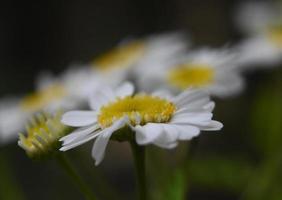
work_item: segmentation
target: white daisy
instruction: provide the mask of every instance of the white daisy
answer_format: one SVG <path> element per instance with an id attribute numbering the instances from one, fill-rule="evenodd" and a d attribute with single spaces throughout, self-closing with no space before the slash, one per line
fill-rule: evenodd
<path id="1" fill-rule="evenodd" d="M 280 18 L 281 20 L 281 6 L 278 5 L 280 4 L 276 4 L 272 1 L 247 1 L 243 3 L 239 5 L 240 6 L 236 9 L 235 18 L 235 23 L 240 30 L 244 33 L 250 35 L 257 34 L 262 32 L 266 30 L 270 24 L 274 23 L 276 21 Z"/>
<path id="2" fill-rule="evenodd" d="M 87 101 L 89 94 L 99 88 L 100 84 L 115 85 L 121 82 L 123 78 L 117 74 L 111 76 L 99 73 L 90 67 L 83 67 L 72 67 L 60 76 L 54 76 L 49 73 L 44 73 L 39 76 L 36 85 L 36 90 L 32 93 L 20 98 L 15 98 L 12 100 L 6 100 L 0 101 L 0 126 L 0 138 L 3 138 L 0 143 L 5 143 L 9 141 L 12 141 L 17 138 L 18 132 L 22 131 L 28 119 L 32 117 L 34 113 L 43 111 L 53 113 L 58 110 L 68 110 L 83 106 Z"/>
<path id="3" fill-rule="evenodd" d="M 269 39 L 262 35 L 257 35 L 259 36 L 252 37 L 244 40 L 234 47 L 234 50 L 238 52 L 239 55 L 237 61 L 238 66 L 240 66 L 242 70 L 246 70 L 253 69 L 259 67 L 273 67 L 278 65 L 282 60 L 282 47 L 276 46 L 272 43 L 269 40 Z"/>
<path id="4" fill-rule="evenodd" d="M 157 60 L 162 60 L 165 58 L 169 58 L 185 50 L 188 45 L 188 41 L 184 34 L 180 33 L 165 33 L 161 34 L 153 35 L 149 37 L 141 39 L 129 40 L 121 42 L 119 45 L 108 52 L 95 59 L 92 63 L 93 67 L 105 73 L 112 73 L 114 74 L 119 73 L 123 73 L 125 77 L 132 74 L 132 70 L 139 67 L 143 68 L 149 65 L 151 66 L 151 63 Z"/>
<path id="5" fill-rule="evenodd" d="M 51 84 L 48 83 L 44 88 L 42 84 L 40 88 L 34 92 L 23 97 L 15 98 L 11 100 L 2 99 L 0 102 L 0 138 L 3 137 L 0 143 L 4 144 L 15 141 L 18 135 L 18 132 L 22 131 L 28 119 L 35 113 L 42 111 L 47 111 L 52 112 L 58 109 L 68 109 L 73 108 L 73 102 L 66 100 L 66 91 L 62 85 L 57 82 L 54 82 Z"/>
<path id="6" fill-rule="evenodd" d="M 242 4 L 239 8 L 236 22 L 240 30 L 245 33 L 249 35 L 248 39 L 243 40 L 235 49 L 240 53 L 239 59 L 238 61 L 240 65 L 248 69 L 248 67 L 253 67 L 253 65 L 260 66 L 264 66 L 268 67 L 269 65 L 273 66 L 280 62 L 281 62 L 282 52 L 282 8 L 280 4 L 276 4 L 273 2 L 266 2 L 253 1 Z"/>
<path id="7" fill-rule="evenodd" d="M 71 149 L 96 138 L 92 151 L 92 156 L 96 161 L 96 166 L 102 161 L 107 144 L 113 133 L 120 134 L 116 131 L 129 126 L 135 134 L 135 140 L 139 145 L 154 144 L 163 148 L 173 148 L 177 146 L 178 140 L 189 140 L 199 135 L 201 130 L 218 130 L 222 128 L 222 123 L 212 120 L 212 111 L 215 104 L 212 102 L 207 94 L 197 90 L 187 90 L 175 97 L 172 97 L 165 92 L 157 92 L 150 94 L 141 93 L 133 95 L 134 86 L 130 83 L 126 83 L 114 90 L 108 87 L 102 88 L 94 94 L 90 100 L 90 107 L 94 110 L 90 111 L 71 111 L 64 114 L 62 118 L 62 123 L 75 127 L 80 127 L 72 133 L 62 138 L 63 146 L 60 150 L 65 151 Z"/>
<path id="8" fill-rule="evenodd" d="M 227 49 L 201 49 L 195 51 L 189 52 L 181 57 L 171 62 L 162 63 L 157 65 L 157 67 L 153 67 L 149 70 L 143 72 L 143 76 L 138 79 L 138 84 L 140 88 L 146 91 L 153 91 L 156 87 L 160 88 L 165 87 L 177 92 L 184 90 L 191 87 L 204 89 L 208 90 L 211 95 L 219 97 L 225 97 L 237 94 L 243 89 L 243 80 L 237 69 L 236 58 L 236 54 Z"/>

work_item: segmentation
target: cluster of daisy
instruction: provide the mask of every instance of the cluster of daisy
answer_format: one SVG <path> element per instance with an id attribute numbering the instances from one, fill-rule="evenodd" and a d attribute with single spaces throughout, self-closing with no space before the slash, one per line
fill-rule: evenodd
<path id="1" fill-rule="evenodd" d="M 241 72 L 257 64 L 267 66 L 277 63 L 282 57 L 282 17 L 279 6 L 263 3 L 251 2 L 241 7 L 236 22 L 242 30 L 248 34 L 249 38 L 235 46 L 218 48 L 194 48 L 186 35 L 179 32 L 162 34 L 136 39 L 125 40 L 112 49 L 96 58 L 92 61 L 82 66 L 73 66 L 60 75 L 56 76 L 44 73 L 40 75 L 34 92 L 25 96 L 3 99 L 0 105 L 0 145 L 14 140 L 27 124 L 26 133 L 20 135 L 18 144 L 31 156 L 42 156 L 48 154 L 53 150 L 65 151 L 73 148 L 95 139 L 92 155 L 98 165 L 104 157 L 106 147 L 110 139 L 122 141 L 134 141 L 139 145 L 153 144 L 160 147 L 169 149 L 176 147 L 179 141 L 188 140 L 199 135 L 201 131 L 213 131 L 220 130 L 223 125 L 219 122 L 212 119 L 215 104 L 210 97 L 223 98 L 231 97 L 239 94 L 244 87 L 244 79 Z"/>

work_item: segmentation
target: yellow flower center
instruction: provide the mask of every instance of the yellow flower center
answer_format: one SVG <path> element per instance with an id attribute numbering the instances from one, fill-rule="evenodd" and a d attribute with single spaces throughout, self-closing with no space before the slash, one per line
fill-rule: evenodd
<path id="1" fill-rule="evenodd" d="M 268 31 L 268 35 L 271 41 L 278 47 L 282 48 L 282 26 L 281 24 L 279 25 L 275 25 L 270 27 Z"/>
<path id="2" fill-rule="evenodd" d="M 140 41 L 134 41 L 127 44 L 119 46 L 104 54 L 97 58 L 93 63 L 94 66 L 99 68 L 102 70 L 110 70 L 116 68 L 125 68 L 130 66 L 133 64 L 143 55 L 145 46 L 144 42 Z"/>
<path id="3" fill-rule="evenodd" d="M 98 122 L 101 127 L 104 128 L 111 126 L 115 121 L 125 116 L 129 117 L 131 125 L 135 125 L 139 124 L 143 125 L 150 122 L 160 123 L 164 123 L 169 121 L 173 114 L 176 109 L 175 105 L 167 100 L 157 97 L 141 94 L 143 95 L 128 96 L 124 98 L 118 99 L 114 102 L 110 103 L 107 105 L 101 108 L 100 113 L 98 117 Z"/>
<path id="4" fill-rule="evenodd" d="M 50 116 L 49 114 L 45 113 L 41 113 L 32 118 L 30 124 L 26 128 L 27 133 L 25 137 L 24 133 L 19 135 L 19 144 L 26 152 L 29 156 L 34 157 L 50 153 L 55 148 L 59 145 L 58 140 L 62 137 L 68 133 L 69 128 L 63 125 L 60 121 L 62 116 L 61 112 L 57 112 L 54 116 Z"/>
<path id="5" fill-rule="evenodd" d="M 62 99 L 64 96 L 65 98 L 66 92 L 62 85 L 56 84 L 52 84 L 52 85 L 45 88 L 27 96 L 23 98 L 20 104 L 21 108 L 25 111 L 34 112 L 42 109 L 47 106 L 51 103 L 58 100 Z"/>
<path id="6" fill-rule="evenodd" d="M 214 79 L 214 69 L 206 65 L 196 64 L 182 64 L 177 66 L 173 69 L 169 71 L 167 78 L 168 82 L 172 85 L 178 88 L 182 89 L 186 89 L 190 87 L 203 87 L 208 85 L 211 84 Z"/>

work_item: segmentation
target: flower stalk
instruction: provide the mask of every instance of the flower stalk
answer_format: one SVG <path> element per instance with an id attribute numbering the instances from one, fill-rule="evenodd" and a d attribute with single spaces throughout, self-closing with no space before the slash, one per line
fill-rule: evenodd
<path id="1" fill-rule="evenodd" d="M 135 140 L 131 140 L 130 144 L 131 144 L 132 153 L 133 155 L 136 173 L 137 179 L 138 194 L 139 200 L 146 200 L 147 198 L 146 178 L 145 165 L 145 147 L 143 146 L 138 145 Z"/>
<path id="2" fill-rule="evenodd" d="M 60 166 L 72 180 L 73 182 L 81 192 L 84 196 L 86 200 L 95 200 L 97 199 L 93 193 L 92 189 L 88 186 L 76 171 L 69 161 L 66 156 L 60 153 L 56 156 L 56 160 L 57 162 Z"/>
<path id="3" fill-rule="evenodd" d="M 2 149 L 0 149 L 0 175 L 1 179 L 0 184 L 0 199 L 11 200 L 24 200 L 26 199 L 21 187 L 18 182 L 11 169 L 13 167 L 11 167 L 8 159 L 5 153 L 7 152 L 2 152 Z"/>

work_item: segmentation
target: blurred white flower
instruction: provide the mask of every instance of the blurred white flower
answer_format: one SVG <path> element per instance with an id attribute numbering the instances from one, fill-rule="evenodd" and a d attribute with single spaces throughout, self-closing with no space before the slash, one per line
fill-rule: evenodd
<path id="1" fill-rule="evenodd" d="M 270 1 L 267 2 L 253 1 L 243 3 L 238 9 L 238 12 L 236 16 L 236 23 L 239 29 L 243 32 L 248 35 L 248 38 L 244 40 L 240 43 L 235 48 L 240 54 L 238 61 L 239 65 L 243 66 L 243 69 L 247 69 L 251 67 L 258 66 L 263 66 L 267 67 L 277 65 L 282 59 L 282 4 L 277 3 Z"/>
<path id="2" fill-rule="evenodd" d="M 74 65 L 64 72 L 61 77 L 59 77 L 60 80 L 66 89 L 67 92 L 72 99 L 76 99 L 80 102 L 87 102 L 89 95 L 91 95 L 98 88 L 102 85 L 116 86 L 120 84 L 125 78 L 123 73 L 119 73 L 118 71 L 115 73 L 103 73 L 99 70 L 91 68 L 91 66 L 80 66 Z"/>
<path id="3" fill-rule="evenodd" d="M 269 68 L 270 67 L 277 66 L 282 60 L 282 46 L 280 47 L 269 41 L 269 38 L 267 38 L 263 35 L 259 35 L 254 37 L 246 39 L 241 42 L 236 46 L 235 45 L 234 50 L 238 52 L 239 55 L 237 61 L 238 66 L 242 66 L 241 67 L 242 70 L 246 70 L 253 69 L 259 67 Z M 282 37 L 282 32 L 281 35 Z"/>
<path id="4" fill-rule="evenodd" d="M 7 99 L 2 99 L 0 102 L 0 146 L 16 140 L 18 132 L 22 130 L 24 126 L 24 122 L 27 120 L 27 116 L 24 112 L 19 112 L 19 99 L 15 98 L 5 98 Z"/>
<path id="5" fill-rule="evenodd" d="M 99 88 L 101 83 L 103 85 L 105 84 L 113 86 L 118 84 L 123 81 L 123 77 L 117 74 L 110 74 L 106 75 L 96 71 L 90 67 L 82 66 L 78 66 L 76 67 L 72 67 L 60 76 L 54 76 L 48 73 L 44 73 L 40 75 L 37 81 L 35 91 L 23 97 L 10 100 L 6 100 L 0 101 L 0 124 L 0 135 L 1 143 L 5 143 L 11 141 L 17 137 L 18 132 L 22 131 L 28 119 L 35 113 L 43 111 L 52 113 L 58 110 L 68 110 L 81 107 L 87 104 L 88 97 L 98 88 Z"/>
<path id="6" fill-rule="evenodd" d="M 240 4 L 240 6 L 236 9 L 235 18 L 235 23 L 237 26 L 243 33 L 251 35 L 256 34 L 263 32 L 268 29 L 269 26 L 274 23 L 281 19 L 281 6 L 278 4 L 276 4 L 272 1 L 245 1 L 244 3 Z"/>
<path id="7" fill-rule="evenodd" d="M 66 109 L 73 108 L 73 102 L 67 101 L 66 98 L 66 91 L 64 87 L 60 84 L 56 82 L 53 82 L 44 87 L 43 86 L 39 89 L 32 93 L 20 98 L 14 98 L 8 101 L 4 99 L 0 101 L 0 140 L 1 138 L 0 144 L 4 144 L 15 141 L 17 137 L 19 132 L 23 130 L 26 123 L 29 118 L 35 113 L 42 111 L 47 111 L 52 112 L 56 109 Z"/>
<path id="8" fill-rule="evenodd" d="M 159 91 L 151 94 L 144 93 L 133 95 L 134 87 L 131 83 L 126 83 L 115 89 L 112 89 L 108 87 L 102 88 L 93 95 L 90 100 L 90 107 L 94 110 L 90 111 L 71 111 L 64 114 L 62 118 L 62 123 L 75 127 L 80 127 L 72 133 L 62 138 L 63 146 L 60 150 L 65 151 L 71 149 L 96 138 L 92 151 L 92 156 L 96 161 L 96 166 L 102 161 L 107 144 L 113 133 L 120 134 L 118 131 L 124 127 L 130 127 L 135 133 L 135 140 L 139 145 L 154 144 L 163 148 L 173 148 L 177 146 L 179 140 L 189 140 L 199 135 L 201 130 L 218 130 L 222 128 L 222 123 L 212 120 L 212 111 L 215 105 L 206 93 L 196 90 L 186 90 L 180 94 L 174 97 L 170 96 L 168 93 Z"/>
<path id="9" fill-rule="evenodd" d="M 187 38 L 182 33 L 175 32 L 171 33 L 166 33 L 153 35 L 142 39 L 136 39 L 124 41 L 119 45 L 108 52 L 95 59 L 92 63 L 93 67 L 106 73 L 124 73 L 124 77 L 128 77 L 128 74 L 130 79 L 134 79 L 129 75 L 133 75 L 131 72 L 137 68 L 141 68 L 149 66 L 156 61 L 161 60 L 168 59 L 172 57 L 185 50 L 189 44 Z"/>
<path id="10" fill-rule="evenodd" d="M 190 88 L 198 88 L 207 90 L 211 95 L 219 97 L 225 97 L 238 94 L 243 88 L 244 82 L 237 68 L 237 54 L 230 50 L 226 49 L 209 49 L 205 48 L 199 50 L 191 51 L 181 57 L 170 62 L 162 63 L 156 65 L 157 67 L 149 69 L 143 72 L 143 74 L 138 80 L 138 85 L 141 90 L 152 91 L 158 88 L 168 88 L 173 91 L 178 92 Z"/>

